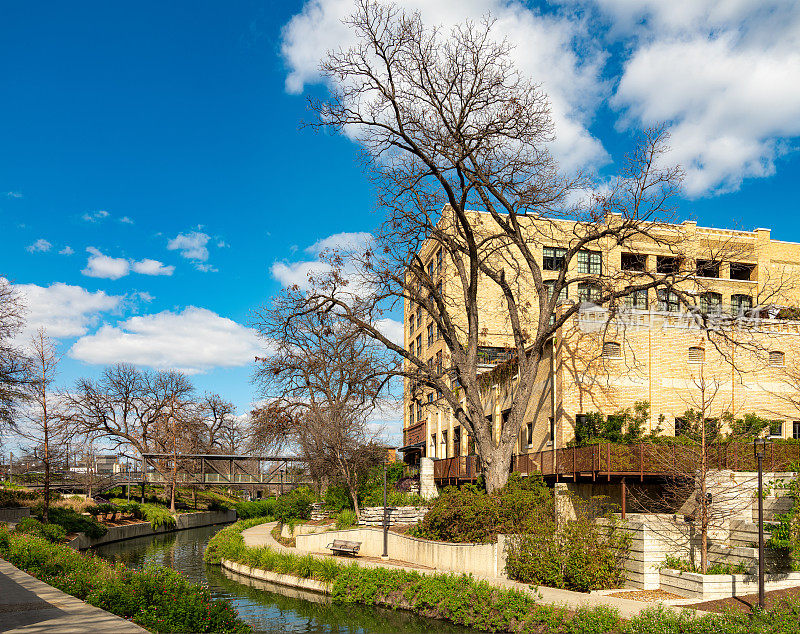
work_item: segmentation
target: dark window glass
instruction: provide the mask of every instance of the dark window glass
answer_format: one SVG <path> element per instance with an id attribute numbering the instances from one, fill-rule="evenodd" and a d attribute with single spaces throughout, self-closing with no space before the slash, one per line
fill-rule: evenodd
<path id="1" fill-rule="evenodd" d="M 632 253 L 621 253 L 621 266 L 622 270 L 631 271 L 645 271 L 646 269 L 647 255 Z"/>
<path id="2" fill-rule="evenodd" d="M 696 275 L 698 276 L 710 278 L 719 278 L 720 263 L 709 260 L 696 260 Z"/>
<path id="3" fill-rule="evenodd" d="M 755 264 L 735 263 L 730 263 L 730 279 L 748 281 L 752 281 L 755 268 Z"/>
<path id="4" fill-rule="evenodd" d="M 565 261 L 566 249 L 553 247 L 543 247 L 543 270 L 558 271 L 564 267 Z"/>
<path id="5" fill-rule="evenodd" d="M 681 258 L 676 256 L 657 256 L 657 262 L 656 264 L 657 272 L 661 274 L 672 274 L 680 272 Z"/>

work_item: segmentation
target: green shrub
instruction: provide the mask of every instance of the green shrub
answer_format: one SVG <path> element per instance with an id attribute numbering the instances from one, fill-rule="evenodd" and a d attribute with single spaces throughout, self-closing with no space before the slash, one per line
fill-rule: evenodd
<path id="1" fill-rule="evenodd" d="M 464 485 L 460 489 L 449 487 L 435 500 L 421 522 L 409 531 L 411 535 L 420 538 L 459 543 L 491 542 L 496 540 L 500 525 L 499 505 L 497 499 L 482 492 L 475 485 Z"/>
<path id="2" fill-rule="evenodd" d="M 346 509 L 339 512 L 336 519 L 336 525 L 337 529 L 344 529 L 353 527 L 358 525 L 358 519 L 354 511 L 349 509 Z"/>
<path id="3" fill-rule="evenodd" d="M 272 498 L 267 498 L 262 500 L 246 501 L 237 503 L 234 507 L 237 513 L 238 519 L 248 519 L 256 517 L 274 517 L 278 501 Z"/>
<path id="4" fill-rule="evenodd" d="M 77 552 L 63 545 L 52 544 L 30 535 L 12 535 L 0 527 L 0 555 L 11 563 L 45 582 L 90 604 L 105 609 L 155 632 L 245 632 L 250 630 L 238 617 L 231 604 L 225 600 L 213 599 L 209 590 L 197 584 L 190 583 L 174 571 L 164 568 L 151 568 L 144 571 L 132 571 L 121 565 L 114 566 L 93 555 Z"/>
<path id="5" fill-rule="evenodd" d="M 170 528 L 176 526 L 176 519 L 167 508 L 158 505 L 150 504 L 143 504 L 139 506 L 144 519 L 149 522 L 153 530 L 163 527 Z"/>
<path id="6" fill-rule="evenodd" d="M 101 537 L 107 533 L 107 528 L 95 519 L 91 519 L 71 508 L 51 507 L 49 511 L 49 519 L 50 523 L 59 525 L 65 530 L 67 534 L 82 532 L 88 537 L 93 538 Z M 41 519 L 43 514 L 43 508 L 37 506 L 35 510 L 38 517 Z"/>
<path id="7" fill-rule="evenodd" d="M 0 508 L 5 508 L 23 506 L 30 506 L 25 502 L 31 502 L 39 498 L 40 494 L 36 492 L 16 489 L 8 489 L 8 482 L 5 489 L 0 489 Z"/>
<path id="8" fill-rule="evenodd" d="M 311 505 L 314 501 L 314 497 L 311 491 L 306 487 L 299 487 L 277 498 L 274 515 L 280 521 L 287 523 L 292 519 L 309 519 L 311 511 Z"/>
<path id="9" fill-rule="evenodd" d="M 207 505 L 207 511 L 218 512 L 222 512 L 230 510 L 230 507 L 224 503 L 218 500 L 214 499 Z"/>
<path id="10" fill-rule="evenodd" d="M 580 591 L 619 587 L 625 583 L 624 562 L 629 552 L 631 540 L 630 535 L 620 527 L 618 520 L 601 504 L 588 502 L 574 497 L 572 501 L 577 517 L 556 527 L 554 517 L 550 515 L 538 516 L 536 525 L 528 524 L 528 532 L 510 537 L 508 541 L 506 569 L 510 577 L 522 582 Z"/>
<path id="11" fill-rule="evenodd" d="M 324 508 L 330 511 L 335 512 L 353 508 L 353 503 L 347 490 L 344 486 L 338 485 L 330 485 L 324 493 L 323 504 Z"/>
<path id="12" fill-rule="evenodd" d="M 659 569 L 668 568 L 684 572 L 700 573 L 701 571 L 698 564 L 687 559 L 672 555 L 667 555 Z M 723 575 L 746 574 L 749 572 L 748 566 L 743 562 L 734 563 L 717 563 L 708 565 L 706 574 L 713 575 L 725 574 Z"/>

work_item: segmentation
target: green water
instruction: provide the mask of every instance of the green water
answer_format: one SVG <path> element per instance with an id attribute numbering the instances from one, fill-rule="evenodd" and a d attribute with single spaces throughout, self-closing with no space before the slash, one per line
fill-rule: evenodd
<path id="1" fill-rule="evenodd" d="M 343 634 L 434 632 L 456 633 L 476 632 L 442 621 L 422 618 L 407 612 L 360 606 L 335 606 L 319 595 L 247 578 L 204 563 L 202 557 L 209 540 L 222 526 L 198 528 L 150 537 L 145 537 L 97 547 L 95 551 L 104 558 L 136 568 L 151 564 L 166 566 L 175 569 L 193 581 L 208 585 L 214 597 L 230 599 L 240 616 L 255 632 L 272 633 L 320 633 Z"/>

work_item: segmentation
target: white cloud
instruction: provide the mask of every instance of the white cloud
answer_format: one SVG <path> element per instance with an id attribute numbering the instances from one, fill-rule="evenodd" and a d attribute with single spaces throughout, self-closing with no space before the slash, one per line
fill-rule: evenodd
<path id="1" fill-rule="evenodd" d="M 6 193 L 6 197 L 16 199 L 23 198 L 23 194 L 20 192 L 14 191 L 10 191 Z"/>
<path id="2" fill-rule="evenodd" d="M 350 233 L 344 232 L 335 234 L 319 240 L 312 245 L 305 249 L 307 253 L 318 255 L 326 250 L 345 251 L 343 252 L 362 250 L 374 240 L 372 234 L 367 232 L 354 232 Z"/>
<path id="3" fill-rule="evenodd" d="M 123 300 L 122 296 L 107 295 L 104 291 L 91 292 L 81 287 L 62 283 L 55 283 L 46 287 L 33 284 L 20 284 L 14 285 L 23 298 L 26 309 L 25 317 L 26 321 L 22 336 L 26 339 L 42 326 L 50 336 L 56 338 L 70 337 L 84 335 L 91 326 L 97 323 L 100 313 L 112 311 L 118 308 Z"/>
<path id="4" fill-rule="evenodd" d="M 400 346 L 404 346 L 404 326 L 403 322 L 388 318 L 384 318 L 375 322 L 376 328 L 387 338 L 394 343 Z"/>
<path id="5" fill-rule="evenodd" d="M 187 259 L 200 261 L 203 262 L 208 260 L 209 252 L 206 246 L 210 239 L 210 236 L 201 232 L 196 231 L 186 234 L 181 233 L 167 243 L 168 250 L 178 250 L 181 256 Z"/>
<path id="6" fill-rule="evenodd" d="M 242 366 L 252 361 L 255 355 L 261 351 L 260 341 L 254 331 L 204 308 L 189 307 L 178 313 L 166 311 L 154 314 L 133 317 L 115 326 L 104 325 L 95 333 L 81 338 L 71 348 L 70 355 L 79 360 L 95 364 L 105 364 L 123 362 L 160 369 L 176 369 L 190 373 L 202 372 L 217 367 Z"/>
<path id="7" fill-rule="evenodd" d="M 315 276 L 330 271 L 331 267 L 327 264 L 319 261 L 292 262 L 291 263 L 279 262 L 274 263 L 271 268 L 271 275 L 284 286 L 287 287 L 295 285 L 306 290 L 309 286 L 309 276 Z"/>
<path id="8" fill-rule="evenodd" d="M 28 252 L 33 253 L 42 252 L 46 252 L 51 249 L 52 245 L 47 239 L 40 238 L 32 244 L 25 247 Z"/>
<path id="9" fill-rule="evenodd" d="M 557 135 L 552 151 L 567 169 L 596 165 L 607 162 L 607 154 L 601 144 L 588 130 L 591 115 L 608 90 L 600 77 L 605 56 L 600 48 L 585 40 L 586 26 L 574 14 L 544 15 L 519 1 L 492 0 L 403 0 L 397 4 L 406 10 L 419 11 L 425 23 L 448 28 L 467 19 L 478 21 L 490 12 L 496 19 L 495 34 L 498 39 L 505 37 L 515 46 L 512 55 L 521 71 L 542 85 L 551 98 L 552 113 Z M 284 28 L 282 36 L 282 52 L 289 70 L 285 85 L 288 92 L 297 94 L 302 92 L 306 84 L 320 82 L 319 62 L 327 50 L 350 46 L 353 42 L 353 34 L 341 21 L 355 9 L 352 0 L 307 0 L 301 12 L 293 17 Z"/>
<path id="10" fill-rule="evenodd" d="M 108 211 L 104 210 L 98 210 L 91 212 L 87 212 L 82 215 L 82 220 L 89 222 L 96 222 L 102 220 L 106 218 L 110 215 Z"/>
<path id="11" fill-rule="evenodd" d="M 134 222 L 131 218 L 127 216 L 124 216 L 119 219 L 120 224 L 121 223 L 126 224 L 134 224 Z"/>
<path id="12" fill-rule="evenodd" d="M 104 255 L 97 249 L 93 247 L 88 247 L 86 251 L 91 254 L 88 260 L 86 268 L 82 270 L 82 274 L 91 277 L 110 279 L 115 280 L 127 275 L 130 271 L 130 264 L 128 260 L 124 258 L 114 258 Z"/>
<path id="13" fill-rule="evenodd" d="M 161 276 L 171 276 L 176 268 L 172 265 L 165 265 L 160 261 L 152 259 L 142 259 L 144 260 L 132 262 L 132 269 L 137 273 L 146 275 Z"/>
<path id="14" fill-rule="evenodd" d="M 58 253 L 61 255 L 67 255 L 67 256 L 71 255 L 75 253 L 73 249 L 68 245 L 61 249 Z"/>

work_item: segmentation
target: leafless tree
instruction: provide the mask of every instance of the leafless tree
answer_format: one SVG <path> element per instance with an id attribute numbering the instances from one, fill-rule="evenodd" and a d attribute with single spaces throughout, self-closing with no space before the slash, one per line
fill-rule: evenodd
<path id="1" fill-rule="evenodd" d="M 15 340 L 24 323 L 24 305 L 21 297 L 6 278 L 0 277 L 0 447 L 2 443 L 3 432 L 14 426 L 17 407 L 28 397 L 27 368 L 28 360 L 24 352 Z"/>
<path id="2" fill-rule="evenodd" d="M 26 364 L 26 379 L 28 396 L 25 405 L 21 410 L 22 421 L 17 427 L 17 433 L 23 442 L 31 443 L 33 449 L 40 457 L 44 472 L 43 491 L 44 508 L 43 517 L 45 522 L 49 521 L 52 475 L 53 467 L 64 458 L 66 441 L 69 436 L 69 428 L 61 406 L 59 397 L 54 391 L 54 384 L 59 360 L 52 340 L 48 338 L 44 329 L 40 328 L 31 339 L 31 353 Z"/>
<path id="3" fill-rule="evenodd" d="M 219 394 L 211 393 L 206 393 L 200 400 L 198 404 L 200 414 L 203 418 L 207 432 L 206 448 L 210 451 L 219 450 L 232 454 L 237 454 L 243 449 L 246 440 L 242 420 L 234 414 L 236 410 L 233 403 L 222 398 Z"/>
<path id="4" fill-rule="evenodd" d="M 419 16 L 372 0 L 359 0 L 348 22 L 358 39 L 350 49 L 330 51 L 321 68 L 333 88 L 329 99 L 310 101 L 318 120 L 311 125 L 343 132 L 358 137 L 386 219 L 368 252 L 331 260 L 333 273 L 317 278 L 308 302 L 318 310 L 336 312 L 405 360 L 401 374 L 415 394 L 432 393 L 453 412 L 458 424 L 473 438 L 490 492 L 502 486 L 508 477 L 514 445 L 534 386 L 537 367 L 544 361 L 560 328 L 579 311 L 584 300 L 615 308 L 635 294 L 660 289 L 672 290 L 681 303 L 694 305 L 697 298 L 680 284 L 689 277 L 688 258 L 675 257 L 676 266 L 655 271 L 600 270 L 581 265 L 583 254 L 634 241 L 658 245 L 679 256 L 684 248 L 680 232 L 669 229 L 682 176 L 681 168 L 665 165 L 666 135 L 662 128 L 647 131 L 627 158 L 620 174 L 603 191 L 595 190 L 583 175 L 564 176 L 547 148 L 555 136 L 548 99 L 541 87 L 519 74 L 509 57 L 510 45 L 493 37 L 492 20 L 458 25 L 448 34 L 424 26 Z M 484 392 L 478 383 L 480 341 L 503 327 L 520 372 L 506 426 L 495 437 L 484 413 Z M 391 341 L 377 326 L 381 313 L 400 303 L 429 317 L 447 352 L 442 365 Z M 543 274 L 542 247 L 564 244 L 565 248 L 547 268 L 555 273 Z M 353 310 L 366 289 L 376 308 Z M 480 306 L 495 297 L 492 320 L 486 320 Z M 353 270 L 361 282 L 356 293 L 345 283 Z M 558 307 L 566 290 L 580 301 Z"/>
<path id="5" fill-rule="evenodd" d="M 387 362 L 385 349 L 363 334 L 349 321 L 330 313 L 306 311 L 305 294 L 298 289 L 289 289 L 275 299 L 272 305 L 256 314 L 254 324 L 271 352 L 260 360 L 256 378 L 270 404 L 254 412 L 254 437 L 269 445 L 285 444 L 299 449 L 316 479 L 332 475 L 347 487 L 357 514 L 359 510 L 357 495 L 358 482 L 365 469 L 379 461 L 382 450 L 379 440 L 381 430 L 370 427 L 369 418 L 387 389 L 387 379 L 394 367 Z"/>

